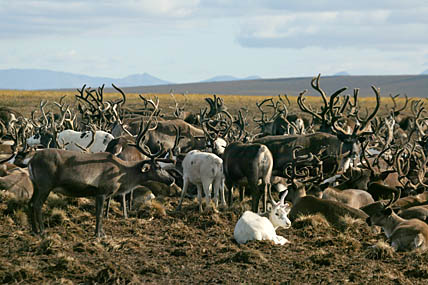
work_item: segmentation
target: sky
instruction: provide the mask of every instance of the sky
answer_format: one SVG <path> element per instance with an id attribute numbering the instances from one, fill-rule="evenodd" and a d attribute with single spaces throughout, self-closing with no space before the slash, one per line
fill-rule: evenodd
<path id="1" fill-rule="evenodd" d="M 13 0 L 0 0 L 0 69 L 20 68 L 25 69 L 43 69 L 117 78 L 139 73 L 147 73 L 165 80 L 177 83 L 201 81 L 217 75 L 231 75 L 239 78 L 255 75 L 267 78 L 314 76 L 318 74 L 329 75 L 344 71 L 354 75 L 419 74 L 428 68 L 428 0 L 370 0 L 349 1 L 337 0 L 169 0 Z"/>

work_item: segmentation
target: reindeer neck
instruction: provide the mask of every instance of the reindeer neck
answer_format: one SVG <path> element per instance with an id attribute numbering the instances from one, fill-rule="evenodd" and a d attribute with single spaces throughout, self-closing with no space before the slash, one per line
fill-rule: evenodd
<path id="1" fill-rule="evenodd" d="M 386 220 L 385 224 L 381 227 L 384 229 L 385 235 L 389 238 L 392 234 L 397 226 L 404 221 L 406 220 L 400 217 L 395 213 L 393 212 Z"/>

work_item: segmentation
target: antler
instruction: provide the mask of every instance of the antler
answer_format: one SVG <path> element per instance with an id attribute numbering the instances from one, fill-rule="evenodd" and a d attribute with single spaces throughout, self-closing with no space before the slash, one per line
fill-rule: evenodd
<path id="1" fill-rule="evenodd" d="M 136 140 L 136 145 L 135 145 L 139 151 L 148 157 L 153 160 L 158 157 L 165 154 L 166 150 L 163 149 L 163 145 L 161 144 L 159 151 L 154 154 L 151 151 L 147 146 L 142 143 L 143 139 L 148 131 L 154 130 L 157 128 L 158 122 L 156 118 L 160 111 L 158 109 L 159 101 L 157 97 L 155 102 L 151 100 L 150 100 L 153 104 L 154 109 L 148 119 L 146 124 L 144 126 L 144 117 L 142 120 L 140 124 L 139 131 Z M 155 125 L 151 127 L 150 126 L 154 117 L 155 117 Z"/>
<path id="2" fill-rule="evenodd" d="M 361 134 L 365 129 L 366 125 L 373 119 L 379 109 L 380 105 L 380 89 L 374 86 L 371 86 L 371 87 L 374 92 L 376 96 L 376 106 L 372 113 L 369 115 L 364 120 L 359 117 L 357 113 L 357 120 L 358 120 L 360 124 L 361 125 L 355 128 L 353 133 L 357 135 Z"/>
<path id="3" fill-rule="evenodd" d="M 406 108 L 409 101 L 406 93 L 404 96 L 405 96 L 405 101 L 404 105 L 400 108 L 397 109 L 397 105 L 396 98 L 400 96 L 400 94 L 394 95 L 394 97 L 391 93 L 390 96 L 393 102 L 392 113 L 393 111 L 394 116 L 398 116 L 402 110 L 403 111 Z"/>
<path id="4" fill-rule="evenodd" d="M 320 73 L 318 76 L 313 78 L 311 82 L 312 88 L 319 92 L 321 95 L 324 105 L 321 107 L 320 112 L 315 112 L 312 108 L 305 105 L 303 95 L 308 91 L 306 90 L 302 91 L 299 95 L 297 101 L 299 106 L 302 111 L 310 114 L 314 117 L 321 121 L 321 128 L 325 131 L 332 126 L 332 121 L 328 121 L 333 119 L 337 120 L 340 114 L 340 118 L 349 100 L 348 95 L 345 99 L 341 106 L 336 106 L 339 101 L 338 97 L 341 93 L 347 89 L 346 87 L 340 89 L 336 91 L 331 95 L 330 100 L 328 100 L 327 96 L 323 89 L 321 89 L 319 81 L 320 81 Z"/>

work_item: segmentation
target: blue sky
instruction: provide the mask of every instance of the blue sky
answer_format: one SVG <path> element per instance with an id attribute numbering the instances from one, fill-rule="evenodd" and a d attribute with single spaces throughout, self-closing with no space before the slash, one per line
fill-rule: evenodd
<path id="1" fill-rule="evenodd" d="M 232 75 L 238 77 L 257 75 L 267 78 L 313 76 L 319 73 L 326 75 L 346 71 L 353 75 L 402 74 L 418 74 L 428 68 L 428 1 L 409 0 L 405 1 L 386 0 L 374 1 L 312 0 L 300 1 L 268 0 L 104 0 L 44 0 L 40 1 L 22 0 L 11 1 L 0 0 L 0 69 L 19 68 L 38 68 L 77 73 L 95 76 L 124 77 L 131 74 L 147 72 L 162 79 L 178 83 L 199 81 L 218 75 Z"/>

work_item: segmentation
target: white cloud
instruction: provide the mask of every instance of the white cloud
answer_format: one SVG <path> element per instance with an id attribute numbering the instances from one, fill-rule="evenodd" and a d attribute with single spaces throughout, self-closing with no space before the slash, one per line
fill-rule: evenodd
<path id="1" fill-rule="evenodd" d="M 85 33 L 101 30 L 107 32 L 126 26 L 132 28 L 146 24 L 168 22 L 172 23 L 177 20 L 190 16 L 199 6 L 199 0 L 124 0 L 120 1 L 106 0 L 107 1 L 93 0 L 86 1 L 80 0 L 69 1 L 47 0 L 38 1 L 26 0 L 0 2 L 0 38 L 32 37 L 42 35 L 48 36 L 53 35 Z"/>
<path id="2" fill-rule="evenodd" d="M 237 36 L 237 40 L 242 46 L 251 47 L 301 48 L 315 46 L 326 48 L 334 48 L 346 46 L 353 47 L 369 47 L 383 49 L 400 49 L 408 47 L 423 47 L 428 45 L 428 37 L 422 36 L 428 34 L 428 18 L 421 15 L 427 15 L 428 9 L 410 9 L 402 13 L 392 10 L 346 11 L 305 12 L 293 13 L 279 13 L 271 15 L 256 16 L 246 20 L 243 24 Z M 406 15 L 408 21 L 402 20 L 401 15 Z"/>

